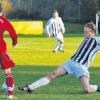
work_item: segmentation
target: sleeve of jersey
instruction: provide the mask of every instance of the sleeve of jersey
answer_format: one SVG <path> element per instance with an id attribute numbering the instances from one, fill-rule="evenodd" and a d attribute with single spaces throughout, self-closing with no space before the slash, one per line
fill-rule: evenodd
<path id="1" fill-rule="evenodd" d="M 51 20 L 47 21 L 47 22 L 45 26 L 45 32 L 49 35 L 51 35 L 50 30 Z"/>
<path id="2" fill-rule="evenodd" d="M 100 37 L 96 37 L 96 40 L 100 47 Z"/>
<path id="3" fill-rule="evenodd" d="M 64 23 L 63 22 L 61 18 L 60 17 L 60 22 L 62 31 L 64 34 L 65 30 Z"/>
<path id="4" fill-rule="evenodd" d="M 8 31 L 12 39 L 13 40 L 17 41 L 17 35 L 11 23 L 7 20 L 6 21 L 7 31 Z"/>

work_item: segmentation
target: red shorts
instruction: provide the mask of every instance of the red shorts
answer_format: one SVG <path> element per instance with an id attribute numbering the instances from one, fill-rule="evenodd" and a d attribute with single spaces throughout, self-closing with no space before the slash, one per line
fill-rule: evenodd
<path id="1" fill-rule="evenodd" d="M 0 52 L 0 63 L 1 67 L 3 70 L 14 67 L 15 64 L 14 63 L 7 52 L 6 51 L 4 52 Z"/>

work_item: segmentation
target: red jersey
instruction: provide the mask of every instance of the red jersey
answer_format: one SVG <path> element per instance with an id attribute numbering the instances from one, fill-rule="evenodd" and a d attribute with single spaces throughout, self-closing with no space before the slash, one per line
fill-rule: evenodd
<path id="1" fill-rule="evenodd" d="M 15 31 L 13 27 L 7 19 L 2 16 L 0 16 L 0 52 L 5 51 L 6 51 L 6 44 L 4 40 L 4 32 L 7 31 L 8 31 L 12 39 L 12 40 L 17 41 L 17 36 Z"/>

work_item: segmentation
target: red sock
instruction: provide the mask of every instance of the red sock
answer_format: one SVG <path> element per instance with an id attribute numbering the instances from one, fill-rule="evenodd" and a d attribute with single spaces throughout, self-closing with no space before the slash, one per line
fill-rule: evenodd
<path id="1" fill-rule="evenodd" d="M 6 82 L 8 89 L 7 94 L 9 95 L 13 95 L 14 86 L 13 88 L 14 84 L 14 82 L 12 73 L 9 73 L 5 75 L 7 76 L 6 81 Z"/>

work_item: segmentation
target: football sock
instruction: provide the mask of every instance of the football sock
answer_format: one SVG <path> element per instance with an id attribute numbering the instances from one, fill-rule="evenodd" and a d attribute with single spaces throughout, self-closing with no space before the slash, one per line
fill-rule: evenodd
<path id="1" fill-rule="evenodd" d="M 14 87 L 12 86 L 14 86 L 13 75 L 10 73 L 6 74 L 7 78 L 6 76 L 6 82 L 8 89 L 7 94 L 9 95 L 13 95 L 13 91 Z"/>
<path id="2" fill-rule="evenodd" d="M 34 82 L 30 85 L 27 86 L 32 90 L 33 90 L 39 87 L 47 85 L 51 82 L 50 81 L 47 77 L 44 77 Z"/>
<path id="3" fill-rule="evenodd" d="M 97 85 L 90 85 L 90 86 L 94 93 L 95 91 L 96 93 L 98 86 Z"/>
<path id="4" fill-rule="evenodd" d="M 56 47 L 53 49 L 56 51 L 60 48 L 60 44 L 61 43 L 57 42 Z"/>
<path id="5" fill-rule="evenodd" d="M 59 43 L 59 49 L 62 50 L 63 50 L 63 48 L 64 44 L 60 42 Z"/>

